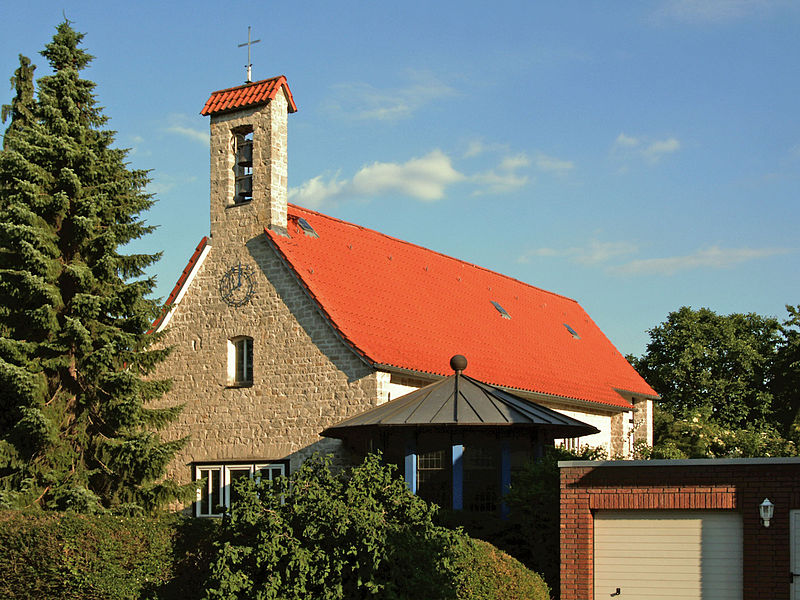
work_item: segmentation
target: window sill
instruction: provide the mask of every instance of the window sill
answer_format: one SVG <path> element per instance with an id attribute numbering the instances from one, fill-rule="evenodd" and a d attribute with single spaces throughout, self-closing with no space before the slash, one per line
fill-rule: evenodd
<path id="1" fill-rule="evenodd" d="M 252 381 L 248 382 L 227 383 L 226 387 L 228 389 L 245 388 L 249 388 L 254 386 Z"/>
<path id="2" fill-rule="evenodd" d="M 232 203 L 225 206 L 225 210 L 249 205 L 252 203 L 252 199 L 248 199 L 248 200 L 237 202 Z"/>

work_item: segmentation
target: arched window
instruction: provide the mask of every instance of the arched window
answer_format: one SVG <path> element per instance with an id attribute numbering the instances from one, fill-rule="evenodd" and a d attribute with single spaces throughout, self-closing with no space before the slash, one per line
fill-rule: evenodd
<path id="1" fill-rule="evenodd" d="M 239 336 L 228 340 L 228 385 L 233 386 L 246 386 L 253 384 L 253 338 L 246 336 Z"/>

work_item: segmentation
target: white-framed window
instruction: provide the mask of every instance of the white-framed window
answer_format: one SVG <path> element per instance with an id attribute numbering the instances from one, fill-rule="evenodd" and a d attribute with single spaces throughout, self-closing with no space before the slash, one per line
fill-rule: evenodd
<path id="1" fill-rule="evenodd" d="M 253 338 L 246 336 L 240 336 L 228 340 L 228 386 L 245 386 L 253 384 Z"/>
<path id="2" fill-rule="evenodd" d="M 278 463 L 263 463 L 198 464 L 194 466 L 194 480 L 202 483 L 197 488 L 194 514 L 198 517 L 219 517 L 236 502 L 236 492 L 234 484 L 239 478 L 244 477 L 259 479 L 265 477 L 272 480 L 287 474 L 287 464 L 282 462 Z"/>

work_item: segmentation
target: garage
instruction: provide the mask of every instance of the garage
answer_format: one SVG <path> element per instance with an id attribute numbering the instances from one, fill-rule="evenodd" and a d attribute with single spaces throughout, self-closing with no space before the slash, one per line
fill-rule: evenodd
<path id="1" fill-rule="evenodd" d="M 734 600 L 742 598 L 742 564 L 743 542 L 742 518 L 739 512 L 727 510 L 678 511 L 635 510 L 599 510 L 594 512 L 594 600 L 613 598 L 647 600 L 679 598 L 685 600 Z"/>

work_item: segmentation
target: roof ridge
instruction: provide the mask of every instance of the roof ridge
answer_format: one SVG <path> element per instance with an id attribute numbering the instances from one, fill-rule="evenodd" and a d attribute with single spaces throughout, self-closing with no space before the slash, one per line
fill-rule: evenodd
<path id="1" fill-rule="evenodd" d="M 247 82 L 243 84 L 223 89 L 218 90 L 211 92 L 211 95 L 222 93 L 253 86 L 264 83 L 281 79 L 281 78 L 286 79 L 286 75 L 279 75 L 277 76 L 271 77 L 261 80 L 253 82 Z"/>
<path id="2" fill-rule="evenodd" d="M 442 257 L 453 261 L 503 278 L 550 295 L 578 304 L 576 299 L 542 288 L 502 273 L 465 260 L 459 259 L 443 253 L 409 241 L 389 235 L 362 225 L 357 224 L 311 209 L 294 204 L 288 203 L 288 207 L 315 214 L 318 216 L 376 234 L 382 237 L 435 254 Z"/>

